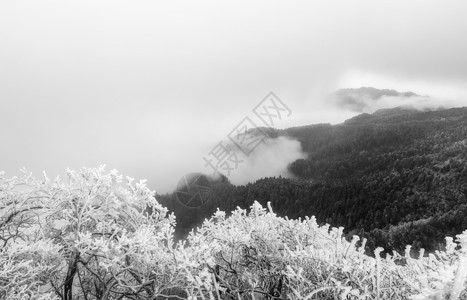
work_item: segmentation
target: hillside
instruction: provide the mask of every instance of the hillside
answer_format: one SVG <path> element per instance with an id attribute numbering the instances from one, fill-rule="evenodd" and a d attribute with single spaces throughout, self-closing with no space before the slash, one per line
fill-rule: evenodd
<path id="1" fill-rule="evenodd" d="M 446 235 L 453 236 L 462 232 L 467 226 L 467 108 L 456 108 L 444 110 L 421 112 L 408 108 L 397 108 L 369 114 L 362 114 L 338 125 L 321 124 L 278 130 L 269 130 L 270 136 L 288 136 L 299 140 L 308 157 L 294 162 L 288 168 L 295 178 L 267 178 L 242 186 L 234 186 L 224 182 L 214 184 L 211 189 L 211 201 L 198 208 L 185 208 L 171 195 L 157 195 L 159 202 L 176 213 L 178 225 L 177 232 L 180 238 L 205 217 L 210 216 L 216 207 L 230 212 L 238 206 L 247 208 L 256 200 L 264 206 L 269 200 L 278 215 L 294 218 L 315 215 L 319 224 L 328 223 L 334 226 L 345 226 L 347 235 L 358 234 L 368 238 L 367 251 L 381 245 L 388 251 L 394 249 L 402 251 L 406 244 L 412 244 L 414 251 L 422 247 L 429 251 L 441 249 Z"/>

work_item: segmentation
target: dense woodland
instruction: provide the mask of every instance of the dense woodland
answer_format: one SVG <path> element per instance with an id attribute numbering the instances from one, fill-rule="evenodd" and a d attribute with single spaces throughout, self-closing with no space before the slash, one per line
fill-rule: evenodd
<path id="1" fill-rule="evenodd" d="M 186 208 L 172 194 L 156 195 L 158 201 L 177 215 L 177 238 L 184 238 L 190 230 L 200 224 L 204 218 L 211 216 L 217 207 L 225 211 L 233 211 L 236 207 L 247 208 L 256 200 L 263 205 L 270 201 L 277 215 L 296 218 L 314 215 L 321 224 L 328 223 L 333 226 L 344 226 L 348 237 L 357 234 L 368 239 L 367 248 L 368 254 L 379 245 L 387 251 L 394 250 L 402 251 L 408 243 L 414 251 L 423 248 L 430 252 L 444 248 L 444 236 L 455 236 L 467 228 L 467 108 L 457 108 L 422 112 L 411 109 L 397 108 L 377 111 L 373 114 L 362 114 L 339 125 L 320 124 L 279 130 L 267 129 L 270 137 L 287 136 L 299 140 L 308 157 L 294 162 L 288 168 L 294 178 L 265 178 L 243 186 L 232 186 L 226 178 L 214 183 L 211 190 L 211 201 L 198 208 Z"/>

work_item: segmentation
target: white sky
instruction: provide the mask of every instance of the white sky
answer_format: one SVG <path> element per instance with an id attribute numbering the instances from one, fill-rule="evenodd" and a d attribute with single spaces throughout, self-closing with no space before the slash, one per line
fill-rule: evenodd
<path id="1" fill-rule="evenodd" d="M 273 91 L 291 108 L 293 115 L 281 127 L 322 122 L 339 123 L 353 114 L 327 106 L 322 99 L 337 88 L 368 86 L 413 91 L 420 94 L 452 99 L 467 105 L 467 1 L 194 1 L 15 1 L 0 1 L 0 168 L 12 176 L 23 166 L 37 173 L 45 170 L 52 176 L 61 172 L 67 167 L 76 168 L 104 164 L 134 178 L 147 178 L 151 188 L 164 193 L 185 173 L 203 169 L 202 157 L 234 128 L 268 92 Z"/>

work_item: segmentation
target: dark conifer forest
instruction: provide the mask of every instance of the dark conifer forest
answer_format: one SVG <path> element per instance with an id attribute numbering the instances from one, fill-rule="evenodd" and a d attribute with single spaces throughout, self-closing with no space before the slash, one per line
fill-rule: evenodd
<path id="1" fill-rule="evenodd" d="M 269 201 L 279 217 L 298 218 L 314 215 L 319 223 L 345 227 L 347 237 L 357 234 L 368 239 L 367 248 L 369 253 L 379 245 L 387 251 L 403 251 L 406 244 L 411 245 L 414 251 L 423 248 L 428 252 L 443 249 L 445 236 L 454 236 L 467 227 L 467 108 L 456 108 L 424 112 L 402 108 L 380 110 L 372 114 L 362 114 L 337 125 L 321 124 L 290 128 L 284 130 L 266 129 L 270 137 L 285 136 L 299 140 L 308 158 L 296 160 L 289 166 L 290 178 L 277 177 L 261 179 L 246 185 L 234 186 L 225 178 L 214 182 L 211 189 L 210 201 L 201 207 L 191 208 L 182 205 L 173 194 L 157 195 L 157 200 L 177 215 L 176 238 L 183 238 L 205 218 L 209 218 L 218 209 L 230 212 L 237 207 L 248 208 L 256 200 L 265 206 Z"/>

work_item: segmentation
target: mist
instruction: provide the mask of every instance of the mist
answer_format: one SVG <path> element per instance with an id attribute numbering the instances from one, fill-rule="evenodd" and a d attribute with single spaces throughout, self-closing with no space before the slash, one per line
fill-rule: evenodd
<path id="1" fill-rule="evenodd" d="M 436 98 L 419 96 L 411 97 L 398 97 L 384 96 L 376 101 L 369 101 L 363 111 L 367 113 L 372 113 L 380 109 L 391 108 L 401 106 L 399 107 L 413 108 L 420 111 L 430 111 L 434 110 L 451 108 L 456 107 L 461 107 L 466 105 L 465 101 L 449 99 Z"/>
<path id="2" fill-rule="evenodd" d="M 379 89 L 372 87 L 359 87 L 357 88 L 349 88 L 341 89 L 327 96 L 328 105 L 330 109 L 335 108 L 340 110 L 358 113 L 373 113 L 378 110 L 397 107 L 401 107 L 421 111 L 427 111 L 459 107 L 467 105 L 466 101 L 466 97 L 459 98 L 439 97 L 432 97 L 428 95 L 421 95 L 412 91 L 400 91 L 385 88 Z"/>
<path id="3" fill-rule="evenodd" d="M 173 190 L 182 176 L 190 172 L 205 172 L 203 157 L 220 141 L 272 90 L 291 108 L 292 116 L 278 128 L 320 123 L 340 123 L 358 113 L 325 102 L 325 96 L 339 88 L 369 86 L 414 91 L 440 100 L 454 99 L 466 104 L 467 46 L 466 2 L 441 5 L 435 1 L 394 1 L 385 3 L 362 1 L 342 2 L 328 1 L 324 2 L 298 1 L 293 5 L 274 0 L 251 2 L 186 1 L 170 2 L 142 1 L 137 3 L 122 1 L 25 1 L 0 2 L 0 137 L 0 170 L 5 170 L 8 176 L 15 176 L 23 166 L 41 176 L 43 169 L 51 176 L 62 174 L 66 168 L 96 167 L 103 164 L 124 174 L 139 179 L 147 179 L 150 188 L 163 193 Z M 296 141 L 277 140 L 261 146 L 232 175 L 232 182 L 244 182 L 264 176 L 277 176 L 285 172 L 287 163 L 302 155 Z M 382 99 L 376 103 L 368 103 L 366 110 L 398 105 L 403 99 Z M 414 105 L 427 105 L 420 98 Z"/>
<path id="4" fill-rule="evenodd" d="M 261 178 L 268 177 L 276 177 L 280 176 L 285 177 L 289 177 L 293 176 L 288 171 L 288 165 L 297 159 L 306 158 L 306 153 L 303 152 L 299 141 L 286 137 L 281 136 L 277 138 L 270 138 L 266 139 L 256 147 L 254 151 L 248 156 L 241 157 L 244 161 L 240 163 L 237 169 L 228 177 L 231 183 L 237 185 L 242 185 L 249 182 L 253 182 Z M 238 155 L 241 155 L 239 151 Z"/>

